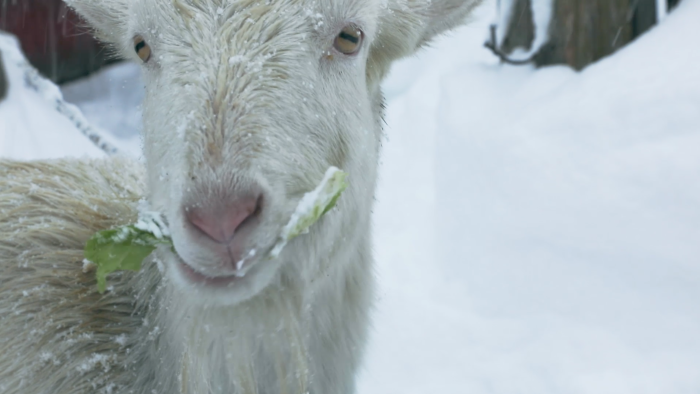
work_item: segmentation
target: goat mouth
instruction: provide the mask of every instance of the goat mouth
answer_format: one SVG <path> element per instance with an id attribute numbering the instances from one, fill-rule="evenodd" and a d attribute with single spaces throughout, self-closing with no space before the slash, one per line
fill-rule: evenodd
<path id="1" fill-rule="evenodd" d="M 186 278 L 190 283 L 211 287 L 230 287 L 243 280 L 246 272 L 239 271 L 232 274 L 222 275 L 208 275 L 197 270 L 188 264 L 177 254 L 177 268 Z"/>

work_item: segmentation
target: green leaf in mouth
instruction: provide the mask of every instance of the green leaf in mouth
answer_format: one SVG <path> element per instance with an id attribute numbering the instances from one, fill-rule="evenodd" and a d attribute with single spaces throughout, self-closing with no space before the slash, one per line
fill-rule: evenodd
<path id="1" fill-rule="evenodd" d="M 99 292 L 103 293 L 106 289 L 106 275 L 116 271 L 123 270 L 140 271 L 142 261 L 155 250 L 158 245 L 164 244 L 172 246 L 172 241 L 166 237 L 157 238 L 152 232 L 131 225 L 99 232 L 92 236 L 85 246 L 84 253 L 85 258 L 97 266 L 96 278 Z"/>
<path id="2" fill-rule="evenodd" d="M 122 270 L 138 271 L 141 267 L 142 261 L 148 256 L 160 245 L 174 247 L 167 228 L 158 215 L 150 212 L 136 224 L 101 231 L 93 235 L 86 244 L 84 251 L 85 259 L 97 266 L 96 276 L 99 293 L 103 293 L 106 289 L 106 276 L 113 272 Z M 338 199 L 347 186 L 346 178 L 347 174 L 335 167 L 331 167 L 327 171 L 323 179 L 317 188 L 303 196 L 287 224 L 283 229 L 278 241 L 269 254 L 269 258 L 276 258 L 289 241 L 303 233 L 334 207 Z"/>

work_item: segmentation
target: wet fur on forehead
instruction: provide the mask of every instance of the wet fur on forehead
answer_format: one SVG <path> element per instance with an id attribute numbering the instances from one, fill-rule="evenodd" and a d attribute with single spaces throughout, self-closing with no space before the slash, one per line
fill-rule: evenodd
<path id="1" fill-rule="evenodd" d="M 253 120 L 252 129 L 270 126 L 258 122 L 269 116 L 253 117 L 255 111 L 263 111 L 278 102 L 299 99 L 299 89 L 290 87 L 302 85 L 304 80 L 312 81 L 318 76 L 313 70 L 319 65 L 308 62 L 320 61 L 324 52 L 331 49 L 334 37 L 348 22 L 363 23 L 363 29 L 369 34 L 375 27 L 377 8 L 372 0 L 365 0 L 317 2 L 292 0 L 266 3 L 246 0 L 226 2 L 208 0 L 196 1 L 179 0 L 171 1 L 152 0 L 132 4 L 129 32 L 123 35 L 128 38 L 137 34 L 143 36 L 151 47 L 153 58 L 145 67 L 164 73 L 162 88 L 172 85 L 188 87 L 187 94 L 194 102 L 205 104 L 211 108 L 197 108 L 196 119 L 189 119 L 195 127 L 211 130 L 222 129 L 224 122 L 238 124 L 237 129 L 246 129 L 245 120 Z M 210 137 L 204 149 L 223 146 L 223 133 Z M 127 39 L 123 44 L 125 55 L 135 58 L 133 43 Z M 290 106 L 285 112 L 299 110 Z"/>
<path id="2" fill-rule="evenodd" d="M 226 30 L 233 34 L 245 36 L 249 42 L 261 41 L 262 36 L 270 36 L 270 29 L 277 34 L 286 35 L 290 34 L 327 33 L 329 26 L 335 30 L 337 22 L 345 20 L 363 20 L 370 22 L 377 19 L 380 1 L 374 0 L 327 0 L 322 2 L 310 0 L 286 0 L 262 2 L 258 0 L 148 0 L 139 2 L 132 1 L 129 5 L 131 17 L 128 28 L 133 29 L 140 24 L 150 24 L 154 28 L 163 28 L 164 32 L 171 31 L 174 36 L 183 36 L 199 31 L 213 31 L 219 33 Z"/>
<path id="3" fill-rule="evenodd" d="M 243 16 L 245 12 L 254 15 L 262 14 L 270 18 L 271 22 L 280 23 L 279 19 L 305 24 L 307 28 L 319 27 L 317 17 L 356 18 L 363 17 L 370 25 L 365 27 L 372 42 L 368 64 L 368 85 L 375 87 L 386 74 L 392 61 L 410 55 L 437 35 L 461 23 L 482 0 L 283 0 L 263 3 L 255 0 L 64 0 L 90 22 L 100 39 L 113 44 L 120 55 L 138 62 L 133 49 L 132 37 L 141 29 L 157 29 L 176 46 L 180 45 L 186 23 L 197 15 L 201 20 L 197 26 L 200 43 L 212 43 L 213 26 L 224 22 L 235 25 L 230 16 Z M 250 31 L 247 35 L 254 36 L 254 29 L 264 28 L 266 24 L 248 24 L 243 27 Z M 329 21 L 322 21 L 324 29 L 337 28 Z M 182 45 L 181 49 L 185 55 L 191 46 Z M 285 34 L 289 34 L 294 30 L 285 30 Z"/>

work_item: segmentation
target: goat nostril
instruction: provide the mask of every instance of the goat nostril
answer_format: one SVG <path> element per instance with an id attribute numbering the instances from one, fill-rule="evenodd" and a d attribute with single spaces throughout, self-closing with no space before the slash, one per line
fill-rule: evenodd
<path id="1" fill-rule="evenodd" d="M 262 209 L 262 195 L 255 197 L 251 197 L 241 198 L 230 204 L 225 205 L 221 208 L 217 209 L 205 209 L 197 207 L 186 210 L 186 218 L 193 226 L 210 238 L 219 243 L 229 243 L 237 230 L 247 225 L 253 220 L 259 216 Z"/>
<path id="2" fill-rule="evenodd" d="M 249 222 L 253 221 L 259 217 L 261 213 L 262 209 L 263 196 L 261 194 L 257 199 L 255 203 L 255 206 L 251 213 L 243 220 L 237 228 L 237 229 L 246 226 Z"/>

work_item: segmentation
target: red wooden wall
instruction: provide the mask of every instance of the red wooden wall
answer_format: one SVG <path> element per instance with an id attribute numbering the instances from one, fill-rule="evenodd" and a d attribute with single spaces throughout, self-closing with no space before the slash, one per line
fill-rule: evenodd
<path id="1" fill-rule="evenodd" d="M 0 0 L 0 29 L 11 33 L 17 36 L 28 59 L 46 76 L 57 82 L 63 82 L 85 76 L 111 61 L 109 54 L 93 37 L 78 16 L 71 11 L 61 0 Z"/>

